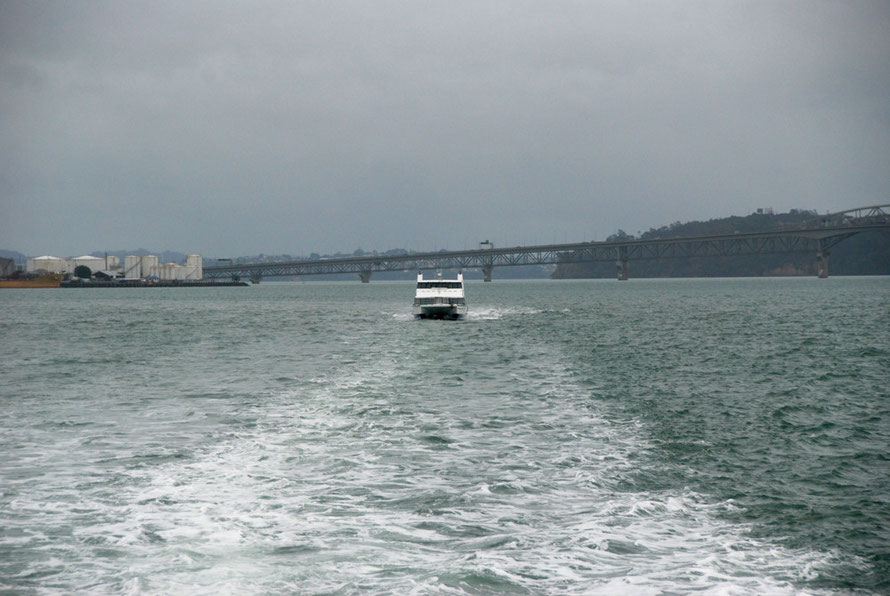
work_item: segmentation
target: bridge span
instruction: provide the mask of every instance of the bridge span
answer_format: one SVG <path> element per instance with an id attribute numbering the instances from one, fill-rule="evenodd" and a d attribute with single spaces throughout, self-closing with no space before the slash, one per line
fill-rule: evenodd
<path id="1" fill-rule="evenodd" d="M 615 263 L 619 281 L 628 279 L 628 265 L 631 260 L 749 255 L 758 254 L 808 252 L 814 255 L 818 278 L 828 278 L 830 250 L 840 242 L 864 231 L 890 230 L 890 204 L 852 209 L 816 218 L 806 226 L 798 228 L 781 228 L 762 232 L 692 237 L 644 239 L 629 238 L 615 241 L 570 243 L 496 248 L 486 241 L 487 248 L 451 251 L 312 259 L 272 263 L 235 264 L 204 267 L 204 277 L 208 279 L 247 278 L 256 283 L 267 277 L 320 275 L 329 274 L 357 274 L 363 283 L 368 283 L 375 271 L 412 271 L 444 269 L 481 269 L 485 281 L 491 281 L 495 267 L 604 261 Z"/>

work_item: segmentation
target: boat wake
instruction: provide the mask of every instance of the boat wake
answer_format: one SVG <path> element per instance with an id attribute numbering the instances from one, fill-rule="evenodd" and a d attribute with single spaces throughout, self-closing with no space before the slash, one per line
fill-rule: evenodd
<path id="1" fill-rule="evenodd" d="M 626 593 L 795 594 L 797 583 L 814 578 L 821 568 L 837 563 L 839 554 L 789 550 L 750 538 L 747 527 L 720 520 L 722 515 L 737 506 L 731 501 L 715 503 L 689 490 L 626 491 L 624 479 L 646 472 L 648 445 L 635 424 L 605 420 L 569 370 L 551 357 L 520 366 L 492 361 L 522 389 L 491 388 L 485 377 L 466 375 L 437 385 L 439 396 L 431 395 L 426 383 L 412 383 L 416 360 L 391 356 L 374 365 L 359 361 L 350 370 L 311 379 L 297 388 L 262 396 L 260 409 L 246 403 L 232 412 L 231 430 L 211 437 L 206 446 L 184 456 L 130 468 L 112 500 L 106 492 L 63 506 L 70 517 L 83 509 L 95 511 L 96 520 L 77 529 L 74 548 L 83 550 L 81 561 L 63 571 L 76 589 L 89 590 L 97 575 L 121 589 L 152 593 L 238 591 L 360 591 L 470 593 L 487 590 L 600 594 Z M 91 556 L 97 547 L 116 556 L 105 558 Z"/>

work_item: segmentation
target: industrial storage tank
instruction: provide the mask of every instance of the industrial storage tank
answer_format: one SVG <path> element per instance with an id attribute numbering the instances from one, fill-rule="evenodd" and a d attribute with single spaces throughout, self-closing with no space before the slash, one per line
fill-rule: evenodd
<path id="1" fill-rule="evenodd" d="M 158 269 L 158 277 L 162 280 L 172 280 L 176 279 L 175 272 L 176 264 L 171 262 L 159 264 Z"/>
<path id="2" fill-rule="evenodd" d="M 124 261 L 124 275 L 125 279 L 139 279 L 142 277 L 141 268 L 141 257 L 137 255 L 126 255 Z"/>
<path id="3" fill-rule="evenodd" d="M 159 279 L 167 281 L 184 280 L 186 279 L 187 271 L 187 267 L 171 262 L 167 263 L 161 263 L 158 267 L 159 274 L 158 272 Z"/>
<path id="4" fill-rule="evenodd" d="M 106 264 L 103 258 L 96 257 L 89 255 L 84 255 L 82 256 L 71 259 L 71 269 L 72 273 L 78 266 L 85 266 L 89 268 L 92 273 L 106 269 Z"/>
<path id="5" fill-rule="evenodd" d="M 27 259 L 26 268 L 27 272 L 45 271 L 52 273 L 66 273 L 73 269 L 73 265 L 69 270 L 69 263 L 67 259 L 47 255 L 39 257 Z"/>
<path id="6" fill-rule="evenodd" d="M 203 277 L 203 260 L 201 255 L 197 254 L 191 254 L 187 256 L 186 265 L 186 275 L 185 279 L 190 280 L 201 280 Z"/>
<path id="7" fill-rule="evenodd" d="M 141 274 L 143 278 L 154 277 L 159 277 L 159 268 L 158 257 L 155 255 L 143 255 L 141 258 Z"/>

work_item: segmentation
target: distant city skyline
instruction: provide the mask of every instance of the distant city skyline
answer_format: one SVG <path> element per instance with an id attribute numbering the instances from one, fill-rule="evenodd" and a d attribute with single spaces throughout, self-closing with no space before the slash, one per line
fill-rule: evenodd
<path id="1" fill-rule="evenodd" d="M 546 3 L 525 2 L 373 3 L 131 3 L 75 1 L 0 3 L 0 248 L 32 255 L 69 256 L 104 250 L 166 250 L 217 257 L 268 254 L 300 255 L 395 249 L 427 250 L 471 248 L 486 238 L 499 246 L 601 240 L 620 229 L 631 233 L 678 222 L 748 214 L 760 208 L 836 211 L 890 200 L 890 4 L 883 2 L 777 2 Z"/>

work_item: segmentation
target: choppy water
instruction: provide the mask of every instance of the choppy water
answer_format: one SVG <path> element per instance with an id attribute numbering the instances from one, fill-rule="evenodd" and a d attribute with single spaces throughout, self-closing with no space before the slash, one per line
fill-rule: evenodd
<path id="1" fill-rule="evenodd" d="M 265 283 L 251 288 L 92 290 L 3 290 L 0 296 L 0 590 L 18 593 L 411 593 L 704 594 L 890 593 L 890 278 L 469 283 L 470 316 L 463 323 L 411 319 L 411 283 Z"/>

